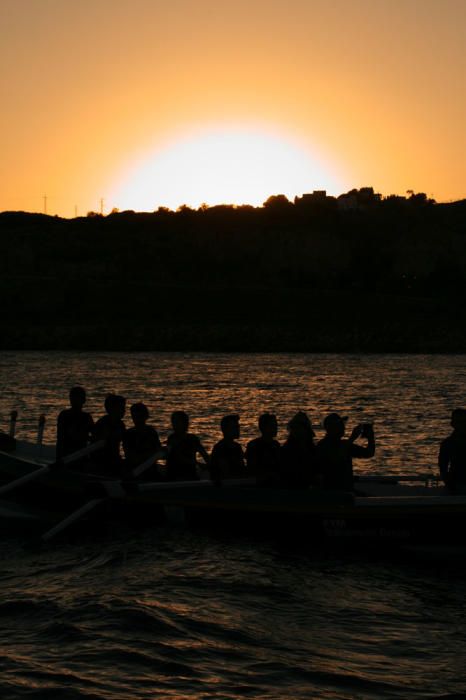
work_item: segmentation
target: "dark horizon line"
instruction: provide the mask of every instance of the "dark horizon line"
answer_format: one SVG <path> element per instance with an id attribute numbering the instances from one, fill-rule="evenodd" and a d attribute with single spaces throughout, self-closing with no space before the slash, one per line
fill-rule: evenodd
<path id="1" fill-rule="evenodd" d="M 15 210 L 9 209 L 1 210 L 0 214 L 29 214 L 68 219 L 83 218 L 90 216 L 101 216 L 105 217 L 114 214 L 132 213 L 137 214 L 154 214 L 160 212 L 177 213 L 181 211 L 190 211 L 197 212 L 222 207 L 237 209 L 245 208 L 258 210 L 266 208 L 275 202 L 293 206 L 298 202 L 307 201 L 315 203 L 329 201 L 341 202 L 355 196 L 367 197 L 367 203 L 394 201 L 424 201 L 425 203 L 438 205 L 457 204 L 466 201 L 466 197 L 442 201 L 438 201 L 424 193 L 413 190 L 406 190 L 406 195 L 394 194 L 394 193 L 386 195 L 376 192 L 372 186 L 351 189 L 338 195 L 329 195 L 326 190 L 318 190 L 300 195 L 296 195 L 291 199 L 281 193 L 271 194 L 261 205 L 255 205 L 244 203 L 221 202 L 213 204 L 202 203 L 196 207 L 183 203 L 174 209 L 166 205 L 160 205 L 155 209 L 147 210 L 121 209 L 115 206 L 107 213 L 90 210 L 86 214 L 71 216 L 64 216 L 41 211 L 34 211 L 21 209 Z"/>

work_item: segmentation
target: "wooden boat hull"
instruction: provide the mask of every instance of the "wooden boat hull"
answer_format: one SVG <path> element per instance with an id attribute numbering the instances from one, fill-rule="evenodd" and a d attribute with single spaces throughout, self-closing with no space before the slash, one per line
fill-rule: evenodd
<path id="1" fill-rule="evenodd" d="M 226 528 L 238 533 L 261 534 L 304 540 L 314 544 L 378 544 L 391 545 L 428 543 L 466 544 L 466 496 L 448 496 L 440 489 L 431 487 L 389 486 L 387 495 L 356 497 L 349 493 L 312 490 L 293 490 L 236 486 L 216 487 L 207 481 L 188 484 L 145 484 L 127 496 L 124 491 L 109 499 L 91 516 L 95 519 L 118 518 L 133 523 L 157 524 L 174 521 L 211 529 Z M 8 494 L 0 502 L 0 520 L 12 527 L 14 522 L 36 526 L 40 520 L 56 521 L 90 498 L 90 488 L 99 478 L 65 468 L 53 471 Z M 18 454 L 0 452 L 0 480 L 5 483 L 39 468 L 41 463 L 27 459 Z M 374 485 L 371 493 L 378 493 Z"/>
<path id="2" fill-rule="evenodd" d="M 175 489 L 168 491 L 143 493 L 132 499 L 140 505 L 162 504 L 168 513 L 178 511 L 177 518 L 183 518 L 187 523 L 209 527 L 226 527 L 237 532 L 262 533 L 304 539 L 315 543 L 322 542 L 338 544 L 371 543 L 399 544 L 425 542 L 430 543 L 466 543 L 466 497 L 437 495 L 427 496 L 354 497 L 348 493 L 312 490 L 306 491 L 236 487 L 216 487 L 208 485 L 195 489 Z"/>

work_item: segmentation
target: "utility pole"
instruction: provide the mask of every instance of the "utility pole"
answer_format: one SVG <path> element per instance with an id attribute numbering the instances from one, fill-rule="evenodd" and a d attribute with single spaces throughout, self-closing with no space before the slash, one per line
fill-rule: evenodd
<path id="1" fill-rule="evenodd" d="M 103 215 L 104 205 L 104 198 L 101 198 L 100 201 L 100 214 Z"/>
<path id="2" fill-rule="evenodd" d="M 44 206 L 44 214 L 47 215 L 47 195 L 45 195 L 43 196 Z"/>
<path id="3" fill-rule="evenodd" d="M 74 215 L 76 219 L 78 215 L 78 209 L 76 204 L 74 207 Z"/>

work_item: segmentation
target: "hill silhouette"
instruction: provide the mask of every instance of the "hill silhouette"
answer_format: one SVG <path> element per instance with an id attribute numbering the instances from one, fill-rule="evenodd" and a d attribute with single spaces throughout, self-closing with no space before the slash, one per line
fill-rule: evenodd
<path id="1" fill-rule="evenodd" d="M 382 197 L 367 187 L 335 198 L 318 191 L 290 202 L 282 194 L 268 198 L 263 207 L 240 206 L 182 207 L 175 212 L 162 208 L 153 213 L 115 212 L 105 217 L 91 212 L 88 216 L 71 220 L 21 212 L 0 213 L 0 290 L 3 302 L 2 349 L 102 349 L 244 351 L 466 352 L 466 200 L 440 205 L 422 194 Z"/>

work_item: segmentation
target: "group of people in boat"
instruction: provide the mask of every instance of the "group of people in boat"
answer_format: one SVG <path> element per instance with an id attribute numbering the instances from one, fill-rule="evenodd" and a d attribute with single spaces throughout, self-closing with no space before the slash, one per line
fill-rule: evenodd
<path id="1" fill-rule="evenodd" d="M 212 481 L 217 485 L 228 479 L 253 477 L 259 486 L 294 488 L 320 487 L 325 489 L 350 491 L 354 489 L 353 458 L 368 459 L 374 456 L 376 445 L 372 424 L 359 424 L 345 439 L 346 419 L 335 412 L 327 415 L 323 422 L 325 436 L 317 443 L 310 419 L 304 411 L 297 412 L 288 424 L 288 437 L 282 445 L 277 441 L 278 425 L 276 416 L 270 413 L 261 414 L 258 421 L 259 436 L 247 443 L 245 451 L 238 441 L 240 437 L 240 419 L 238 414 L 225 415 L 220 422 L 222 437 L 209 453 L 198 436 L 189 431 L 189 415 L 180 409 L 171 414 L 172 431 L 163 446 L 155 428 L 149 424 L 149 410 L 143 402 L 133 404 L 130 409 L 133 426 L 127 429 L 123 420 L 126 412 L 126 398 L 117 394 L 109 394 L 104 401 L 105 414 L 96 421 L 85 411 L 86 391 L 77 385 L 70 390 L 70 407 L 59 414 L 57 424 L 57 460 L 84 448 L 91 443 L 98 442 L 101 446 L 92 453 L 92 465 L 86 458 L 79 467 L 92 470 L 109 477 L 130 478 L 141 464 L 149 460 L 151 465 L 144 475 L 152 480 L 181 481 L 199 480 L 198 457 L 202 459 Z M 441 444 L 439 458 L 440 475 L 451 491 L 466 491 L 466 409 L 454 409 L 451 422 L 454 432 Z"/>
<path id="2" fill-rule="evenodd" d="M 375 452 L 375 440 L 372 424 L 358 425 L 352 432 L 349 438 L 345 439 L 346 419 L 335 413 L 330 413 L 324 420 L 325 437 L 317 443 L 310 419 L 305 412 L 298 412 L 288 423 L 288 437 L 282 445 L 277 441 L 278 425 L 276 416 L 270 413 L 261 414 L 258 421 L 259 436 L 247 443 L 245 451 L 238 441 L 240 437 L 240 417 L 236 414 L 225 415 L 220 422 L 221 438 L 214 446 L 210 455 L 198 436 L 189 431 L 189 415 L 180 409 L 171 414 L 172 431 L 163 446 L 155 428 L 149 424 L 149 410 L 143 402 L 133 404 L 130 409 L 133 426 L 127 429 L 123 420 L 126 412 L 126 399 L 119 394 L 109 394 L 104 401 L 105 414 L 96 421 L 85 411 L 86 391 L 78 386 L 70 390 L 70 408 L 64 410 L 58 415 L 56 450 L 58 460 L 86 447 L 89 443 L 98 442 L 102 445 L 91 454 L 92 470 L 110 477 L 129 478 L 143 462 L 152 459 L 153 464 L 146 472 L 146 478 L 173 481 L 191 481 L 199 479 L 198 458 L 202 459 L 212 481 L 217 485 L 228 479 L 253 477 L 260 486 L 298 488 L 317 486 L 334 490 L 353 490 L 353 458 L 371 458 Z M 89 461 L 83 461 L 79 468 L 90 469 Z M 355 442 L 361 438 L 367 440 L 365 445 Z"/>

